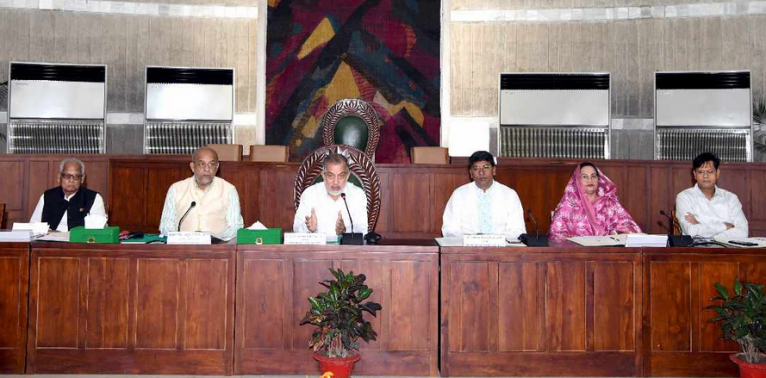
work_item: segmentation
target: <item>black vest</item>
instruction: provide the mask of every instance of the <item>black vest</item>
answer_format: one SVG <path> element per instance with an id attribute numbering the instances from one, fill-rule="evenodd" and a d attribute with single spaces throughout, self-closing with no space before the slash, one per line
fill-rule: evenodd
<path id="1" fill-rule="evenodd" d="M 80 226 L 84 226 L 84 218 L 89 212 L 96 198 L 97 192 L 81 187 L 73 197 L 68 201 L 64 200 L 65 194 L 60 186 L 44 191 L 44 205 L 42 213 L 42 222 L 47 222 L 52 230 L 57 229 L 65 211 L 67 214 L 67 223 L 70 230 L 75 227 Z"/>

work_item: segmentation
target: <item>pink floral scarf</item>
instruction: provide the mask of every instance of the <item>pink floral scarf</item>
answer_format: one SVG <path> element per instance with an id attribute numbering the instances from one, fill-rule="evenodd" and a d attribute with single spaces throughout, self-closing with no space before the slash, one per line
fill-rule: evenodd
<path id="1" fill-rule="evenodd" d="M 642 232 L 640 228 L 620 203 L 616 193 L 616 185 L 598 169 L 599 177 L 598 181 L 597 198 L 594 202 L 589 201 L 580 181 L 580 170 L 579 165 L 566 186 L 565 192 L 554 213 L 549 232 L 549 238 L 554 241 L 560 241 L 572 236 L 601 236 L 616 233 L 637 233 Z"/>

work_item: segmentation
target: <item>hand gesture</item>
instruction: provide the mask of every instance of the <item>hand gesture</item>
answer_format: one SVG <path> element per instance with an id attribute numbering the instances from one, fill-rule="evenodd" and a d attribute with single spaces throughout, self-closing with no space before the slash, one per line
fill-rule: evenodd
<path id="1" fill-rule="evenodd" d="M 306 216 L 305 218 L 305 222 L 306 226 L 311 233 L 316 232 L 317 228 L 317 218 L 314 207 L 312 208 L 310 216 Z"/>
<path id="2" fill-rule="evenodd" d="M 341 211 L 339 211 L 335 229 L 336 229 L 336 234 L 340 235 L 341 234 L 345 233 L 346 230 L 344 222 L 342 218 L 342 214 Z"/>

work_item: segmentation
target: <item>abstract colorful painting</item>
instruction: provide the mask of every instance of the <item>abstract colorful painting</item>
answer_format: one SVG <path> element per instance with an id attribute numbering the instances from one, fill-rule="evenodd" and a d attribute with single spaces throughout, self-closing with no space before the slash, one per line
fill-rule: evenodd
<path id="1" fill-rule="evenodd" d="M 414 146 L 439 145 L 440 130 L 440 0 L 269 0 L 267 42 L 266 144 L 289 145 L 292 160 L 299 161 L 322 144 L 320 121 L 327 108 L 340 99 L 358 98 L 371 103 L 382 120 L 381 137 L 374 161 L 384 163 L 409 163 L 409 149 Z"/>

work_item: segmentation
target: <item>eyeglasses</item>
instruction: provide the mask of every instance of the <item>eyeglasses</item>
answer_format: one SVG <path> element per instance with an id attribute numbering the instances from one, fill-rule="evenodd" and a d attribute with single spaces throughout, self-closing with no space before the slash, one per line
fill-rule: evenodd
<path id="1" fill-rule="evenodd" d="M 83 175 L 79 175 L 67 174 L 62 173 L 60 176 L 62 180 L 71 181 L 80 181 L 83 177 Z"/>
<path id="2" fill-rule="evenodd" d="M 207 168 L 211 169 L 209 170 L 214 170 L 218 168 L 220 162 L 216 161 L 204 162 L 205 161 L 200 161 L 196 163 L 196 166 L 200 169 L 204 170 Z"/>
<path id="3" fill-rule="evenodd" d="M 336 179 L 336 177 L 340 180 L 344 180 L 348 178 L 348 172 L 343 172 L 336 175 L 336 174 L 329 172 L 323 172 L 323 177 L 324 175 L 325 180 L 331 181 Z"/>
<path id="4" fill-rule="evenodd" d="M 580 179 L 583 181 L 599 180 L 598 179 L 598 175 L 594 173 L 594 174 L 589 175 L 585 175 L 585 174 L 580 175 Z"/>
<path id="5" fill-rule="evenodd" d="M 716 174 L 716 171 L 714 170 L 699 170 L 699 169 L 695 171 L 697 175 L 704 176 L 712 176 Z"/>
<path id="6" fill-rule="evenodd" d="M 494 167 L 491 165 L 486 165 L 482 166 L 475 166 L 471 167 L 471 170 L 474 172 L 485 171 L 485 172 L 490 170 Z"/>

